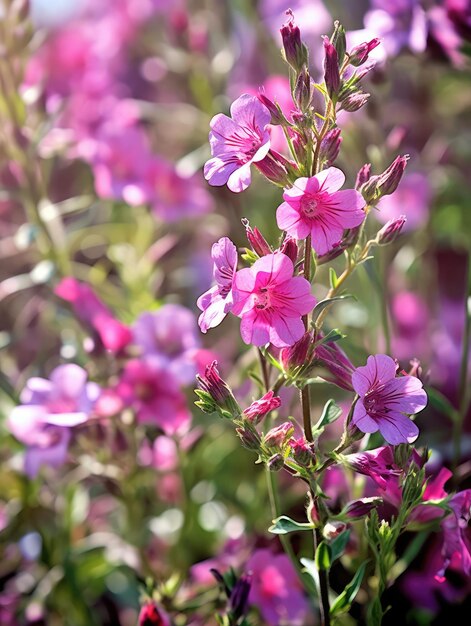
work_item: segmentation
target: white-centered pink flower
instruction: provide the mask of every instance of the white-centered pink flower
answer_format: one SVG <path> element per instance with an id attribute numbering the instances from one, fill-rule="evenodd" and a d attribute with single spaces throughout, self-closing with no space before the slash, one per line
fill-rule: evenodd
<path id="1" fill-rule="evenodd" d="M 241 325 L 241 335 L 245 343 L 260 346 L 270 343 L 278 347 L 291 346 L 303 336 L 305 328 L 301 318 L 312 310 L 315 304 L 315 300 L 311 293 L 310 283 L 302 276 L 293 276 L 294 268 L 292 261 L 284 254 L 277 252 L 258 259 L 251 267 L 240 270 L 235 274 L 233 289 L 234 304 L 231 312 L 242 318 Z"/>
<path id="2" fill-rule="evenodd" d="M 276 216 L 279 228 L 283 230 L 296 239 L 301 240 L 311 235 L 312 241 L 312 246 L 319 256 L 325 254 L 341 241 L 345 229 L 355 228 L 361 224 L 365 217 L 364 211 L 365 201 L 359 192 L 353 189 L 340 190 L 345 181 L 345 174 L 335 167 L 331 167 L 310 178 L 305 177 L 297 179 L 292 188 L 286 190 L 283 195 L 285 202 L 278 207 Z"/>
<path id="3" fill-rule="evenodd" d="M 234 192 L 240 192 L 244 190 L 250 185 L 251 179 L 250 164 L 263 160 L 268 153 L 270 146 L 270 137 L 268 126 L 271 120 L 271 114 L 255 95 L 244 94 L 231 104 L 231 118 L 223 114 L 218 114 L 211 120 L 209 138 L 213 158 L 207 161 L 204 167 L 204 174 L 210 185 L 221 186 L 227 183 L 228 188 Z"/>

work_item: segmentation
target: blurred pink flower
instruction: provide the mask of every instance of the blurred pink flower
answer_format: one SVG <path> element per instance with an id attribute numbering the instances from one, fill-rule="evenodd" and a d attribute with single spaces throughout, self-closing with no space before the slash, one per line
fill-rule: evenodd
<path id="1" fill-rule="evenodd" d="M 125 405 L 133 409 L 139 422 L 154 424 L 162 429 L 166 435 L 182 434 L 188 431 L 191 421 L 191 414 L 187 407 L 184 395 L 181 391 L 178 382 L 169 370 L 165 362 L 158 357 L 150 357 L 130 360 L 126 363 L 120 379 L 116 387 L 116 391 Z"/>
<path id="2" fill-rule="evenodd" d="M 380 222 L 384 224 L 390 220 L 398 219 L 401 215 L 405 215 L 407 219 L 403 226 L 403 231 L 408 231 L 417 229 L 425 225 L 428 219 L 430 211 L 431 195 L 430 185 L 426 176 L 415 172 L 404 175 L 397 189 L 393 194 L 385 196 L 379 201 L 378 206 L 379 212 L 375 212 L 375 215 Z"/>
<path id="3" fill-rule="evenodd" d="M 25 471 L 30 477 L 34 477 L 43 463 L 56 467 L 62 465 L 65 461 L 72 428 L 87 421 L 101 392 L 97 384 L 87 381 L 87 372 L 76 364 L 63 364 L 52 370 L 49 380 L 37 377 L 30 378 L 20 396 L 21 404 L 13 409 L 8 418 L 8 426 L 13 435 L 28 447 L 25 458 Z"/>
<path id="4" fill-rule="evenodd" d="M 251 268 L 246 268 L 237 272 L 234 279 L 234 304 L 232 312 L 242 318 L 241 327 L 241 335 L 245 343 L 260 346 L 270 342 L 277 347 L 284 347 L 292 345 L 304 335 L 304 326 L 301 316 L 311 312 L 316 302 L 311 293 L 311 287 L 308 281 L 300 276 L 293 277 L 294 267 L 292 261 L 285 255 L 279 252 L 259 258 Z"/>
<path id="5" fill-rule="evenodd" d="M 471 574 L 471 544 L 468 527 L 471 515 L 471 489 L 467 489 L 452 496 L 447 505 L 452 509 L 452 513 L 445 518 L 441 524 L 444 535 L 442 552 L 443 560 L 443 565 L 436 575 L 436 579 L 440 581 L 444 581 L 446 571 L 449 566 L 453 569 L 460 571 L 468 578 Z"/>
<path id="6" fill-rule="evenodd" d="M 234 278 L 237 268 L 237 249 L 231 240 L 226 237 L 222 237 L 217 243 L 213 244 L 211 254 L 214 263 L 213 268 L 213 276 L 216 284 L 198 298 L 197 305 L 203 312 L 199 317 L 198 323 L 202 332 L 206 333 L 209 328 L 215 327 L 221 323 L 227 314 L 232 310 L 233 302 L 233 294 L 232 290 Z"/>
<path id="7" fill-rule="evenodd" d="M 205 178 L 211 185 L 221 186 L 227 183 L 228 188 L 234 192 L 240 192 L 244 190 L 250 185 L 251 179 L 250 165 L 261 160 L 268 154 L 270 146 L 270 137 L 268 128 L 271 118 L 270 111 L 254 96 L 244 94 L 231 104 L 231 118 L 223 114 L 216 115 L 211 121 L 211 129 L 209 137 L 213 158 L 206 162 L 204 169 Z"/>
<path id="8" fill-rule="evenodd" d="M 402 443 L 412 443 L 418 436 L 419 432 L 417 427 L 406 415 L 415 414 L 422 410 L 427 404 L 427 396 L 419 379 L 412 376 L 401 376 L 396 378 L 397 364 L 392 358 L 386 355 L 368 356 L 367 366 L 358 367 L 352 375 L 352 384 L 355 391 L 360 397 L 356 403 L 352 419 L 352 424 L 357 426 L 362 432 L 369 433 L 379 431 L 388 443 L 395 445 Z"/>
<path id="9" fill-rule="evenodd" d="M 283 624 L 290 624 L 290 626 L 302 626 L 305 622 L 309 609 L 309 605 L 303 591 L 302 586 L 288 557 L 283 554 L 274 555 L 269 549 L 261 549 L 255 551 L 247 563 L 245 570 L 252 573 L 252 584 L 249 599 L 249 603 L 258 607 L 267 626 L 277 626 Z"/>
<path id="10" fill-rule="evenodd" d="M 179 463 L 178 452 L 178 448 L 175 440 L 169 437 L 163 435 L 156 438 L 153 445 L 153 459 L 152 464 L 154 468 L 160 471 L 170 471 L 176 469 Z"/>
<path id="11" fill-rule="evenodd" d="M 345 176 L 338 168 L 330 167 L 313 177 L 297 179 L 292 187 L 284 192 L 283 197 L 285 201 L 278 207 L 276 216 L 279 228 L 288 232 L 288 234 L 297 239 L 305 239 L 308 235 L 312 235 L 312 246 L 319 255 L 323 255 L 333 248 L 341 239 L 345 229 L 359 226 L 366 216 L 362 210 L 366 203 L 360 193 L 355 190 L 339 190 L 345 181 Z"/>
<path id="12" fill-rule="evenodd" d="M 72 277 L 66 277 L 57 285 L 54 291 L 56 295 L 70 303 L 77 318 L 95 330 L 104 346 L 108 350 L 114 353 L 119 353 L 131 342 L 132 336 L 131 330 L 127 326 L 116 319 L 109 310 L 96 295 L 89 285 L 81 282 Z"/>

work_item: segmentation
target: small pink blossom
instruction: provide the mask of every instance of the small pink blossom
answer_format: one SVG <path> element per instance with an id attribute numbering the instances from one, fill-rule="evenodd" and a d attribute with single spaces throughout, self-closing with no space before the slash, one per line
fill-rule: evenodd
<path id="1" fill-rule="evenodd" d="M 406 415 L 415 414 L 422 410 L 427 404 L 427 396 L 419 379 L 412 376 L 401 376 L 396 378 L 397 364 L 390 356 L 380 354 L 368 357 L 366 366 L 358 367 L 352 375 L 352 384 L 355 391 L 360 396 L 355 407 L 351 422 L 363 432 L 368 433 L 379 431 L 388 443 L 395 445 L 402 443 L 412 443 L 418 436 L 419 432 L 417 427 Z"/>
<path id="2" fill-rule="evenodd" d="M 338 191 L 345 181 L 345 175 L 337 168 L 331 167 L 310 178 L 298 178 L 292 188 L 286 190 L 283 195 L 285 202 L 278 207 L 276 216 L 279 228 L 286 231 L 290 235 L 299 240 L 311 235 L 312 239 L 312 246 L 319 256 L 325 254 L 341 241 L 344 230 L 360 226 L 366 214 L 362 210 L 366 203 L 358 191 L 351 189 Z"/>
<path id="3" fill-rule="evenodd" d="M 208 329 L 218 326 L 232 309 L 233 303 L 233 283 L 237 268 L 237 249 L 231 240 L 226 237 L 222 237 L 217 243 L 213 244 L 211 254 L 214 263 L 213 268 L 213 276 L 216 284 L 198 298 L 197 305 L 203 312 L 198 319 L 198 323 L 202 332 L 206 333 Z"/>
<path id="4" fill-rule="evenodd" d="M 445 574 L 448 567 L 460 571 L 468 577 L 471 575 L 471 543 L 468 528 L 471 515 L 471 489 L 467 489 L 452 496 L 448 504 L 452 511 L 450 515 L 446 517 L 442 523 L 442 527 L 444 535 L 442 552 L 443 562 L 443 566 L 436 575 L 436 579 L 441 582 L 445 580 Z"/>
<path id="5" fill-rule="evenodd" d="M 270 137 L 268 126 L 271 120 L 271 115 L 268 109 L 254 96 L 243 94 L 231 106 L 231 118 L 223 114 L 216 115 L 211 121 L 211 130 L 209 137 L 211 148 L 212 158 L 205 163 L 204 171 L 205 177 L 212 186 L 221 186 L 227 183 L 228 188 L 234 192 L 240 192 L 244 190 L 250 185 L 251 179 L 250 165 L 261 160 L 268 154 L 270 146 Z"/>
<path id="6" fill-rule="evenodd" d="M 260 422 L 263 417 L 273 410 L 278 409 L 281 405 L 281 400 L 279 397 L 275 396 L 273 391 L 269 391 L 261 398 L 253 402 L 243 413 L 248 419 L 256 424 Z"/>
<path id="7" fill-rule="evenodd" d="M 237 272 L 234 279 L 234 304 L 232 312 L 242 318 L 241 327 L 241 335 L 245 343 L 260 346 L 270 343 L 277 347 L 284 347 L 292 345 L 302 337 L 305 329 L 301 317 L 311 311 L 316 303 L 311 293 L 311 286 L 305 278 L 298 276 L 293 277 L 294 267 L 292 261 L 284 254 L 277 252 L 258 259 L 251 268 L 246 268 Z"/>

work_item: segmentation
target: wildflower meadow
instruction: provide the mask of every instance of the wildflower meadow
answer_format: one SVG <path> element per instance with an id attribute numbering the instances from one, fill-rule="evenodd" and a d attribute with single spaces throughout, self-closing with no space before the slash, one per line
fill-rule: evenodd
<path id="1" fill-rule="evenodd" d="M 459 0 L 0 0 L 0 626 L 353 626 L 466 624 L 471 606 L 471 298 L 471 2 Z"/>

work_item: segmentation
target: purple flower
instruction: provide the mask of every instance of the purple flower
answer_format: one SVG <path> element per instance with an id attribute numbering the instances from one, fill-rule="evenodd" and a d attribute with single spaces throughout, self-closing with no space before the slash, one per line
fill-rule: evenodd
<path id="1" fill-rule="evenodd" d="M 389 446 L 383 446 L 379 448 L 365 452 L 350 454 L 345 457 L 348 465 L 357 472 L 373 479 L 376 484 L 384 491 L 389 485 L 397 483 L 397 477 L 401 474 L 401 470 L 396 463 L 394 458 L 393 449 Z"/>
<path id="2" fill-rule="evenodd" d="M 252 585 L 249 597 L 249 603 L 256 606 L 260 609 L 264 622 L 269 626 L 276 626 L 288 623 L 292 626 L 300 626 L 306 622 L 309 606 L 296 573 L 288 557 L 284 554 L 274 555 L 267 548 L 254 551 L 246 566 L 246 571 L 252 572 Z"/>
<path id="3" fill-rule="evenodd" d="M 100 392 L 98 386 L 94 383 L 87 382 L 87 372 L 76 364 L 66 364 L 57 367 L 52 372 L 49 380 L 37 377 L 30 378 L 20 397 L 22 404 L 14 408 L 8 419 L 8 425 L 13 435 L 28 447 L 25 458 L 25 471 L 30 477 L 34 477 L 43 463 L 56 467 L 62 465 L 66 458 L 67 450 L 71 435 L 71 428 L 87 421 Z"/>
<path id="4" fill-rule="evenodd" d="M 212 246 L 211 256 L 214 262 L 213 269 L 213 276 L 216 284 L 198 298 L 197 305 L 203 312 L 198 319 L 198 323 L 202 332 L 206 333 L 208 329 L 218 326 L 223 320 L 228 312 L 232 311 L 233 301 L 233 295 L 232 290 L 234 277 L 237 269 L 237 250 L 231 239 L 224 237 Z"/>
<path id="5" fill-rule="evenodd" d="M 244 190 L 250 185 L 251 179 L 250 164 L 261 161 L 268 153 L 270 146 L 270 137 L 268 126 L 271 121 L 271 115 L 269 111 L 260 101 L 257 97 L 245 94 L 237 99 L 231 106 L 231 118 L 223 114 L 216 115 L 211 121 L 211 130 L 209 137 L 213 158 L 206 162 L 204 169 L 205 178 L 212 186 L 220 186 L 226 184 L 231 191 L 240 192 Z"/>
<path id="6" fill-rule="evenodd" d="M 452 512 L 442 523 L 442 527 L 444 534 L 442 553 L 443 561 L 443 566 L 436 575 L 436 579 L 444 582 L 446 569 L 450 566 L 454 569 L 463 572 L 468 578 L 471 574 L 471 544 L 467 529 L 471 514 L 471 488 L 453 495 L 448 504 Z"/>
<path id="7" fill-rule="evenodd" d="M 355 190 L 339 190 L 345 181 L 345 176 L 339 169 L 331 167 L 310 178 L 303 177 L 296 180 L 293 187 L 285 191 L 283 195 L 285 202 L 280 205 L 277 210 L 277 222 L 280 229 L 287 231 L 289 235 L 297 239 L 305 239 L 308 235 L 312 235 L 312 246 L 319 256 L 325 254 L 335 246 L 342 238 L 345 229 L 353 228 L 361 224 L 365 216 L 363 209 L 365 202 L 360 193 Z"/>
<path id="8" fill-rule="evenodd" d="M 197 372 L 196 351 L 200 346 L 195 317 L 191 310 L 177 304 L 166 304 L 156 311 L 143 313 L 137 319 L 133 327 L 134 341 L 141 349 L 144 356 L 158 356 L 177 380 L 184 385 L 192 382 Z"/>
<path id="9" fill-rule="evenodd" d="M 291 346 L 304 335 L 304 325 L 300 316 L 310 313 L 316 302 L 311 293 L 311 286 L 305 278 L 299 276 L 293 277 L 294 267 L 292 261 L 284 254 L 277 252 L 258 259 L 251 268 L 246 268 L 237 272 L 234 279 L 234 303 L 232 312 L 242 318 L 241 327 L 241 335 L 245 343 L 261 346 L 269 342 L 278 347 Z"/>
<path id="10" fill-rule="evenodd" d="M 397 364 L 390 356 L 380 354 L 368 357 L 366 366 L 358 367 L 352 375 L 352 384 L 355 391 L 360 396 L 356 404 L 352 418 L 352 423 L 365 433 L 372 433 L 379 430 L 381 434 L 388 443 L 395 445 L 402 443 L 412 443 L 418 436 L 419 432 L 417 427 L 406 415 L 415 414 L 422 410 L 427 404 L 427 396 L 419 379 L 412 376 L 401 376 L 396 378 Z"/>

